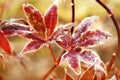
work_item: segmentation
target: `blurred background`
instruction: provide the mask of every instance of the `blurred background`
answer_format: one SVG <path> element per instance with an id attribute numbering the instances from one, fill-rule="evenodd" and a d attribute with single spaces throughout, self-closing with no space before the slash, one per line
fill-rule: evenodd
<path id="1" fill-rule="evenodd" d="M 39 80 L 41 76 L 43 76 L 53 64 L 53 60 L 49 49 L 45 46 L 43 46 L 43 48 L 25 55 L 20 58 L 16 58 L 14 59 L 8 56 L 5 57 L 5 61 L 6 67 L 5 69 L 2 68 L 2 64 L 0 62 L 0 80 Z M 112 34 L 112 37 L 108 40 L 105 43 L 105 44 L 92 48 L 94 50 L 98 53 L 103 61 L 107 64 L 111 57 L 113 52 L 116 50 L 117 44 L 117 37 L 116 30 L 112 21 L 109 16 L 103 8 L 94 0 L 75 0 L 75 25 L 77 26 L 85 17 L 94 16 L 96 15 L 100 17 L 100 19 L 96 21 L 92 28 L 97 29 L 95 28 L 100 29 L 106 31 L 107 31 Z M 33 5 L 44 15 L 44 13 L 54 0 L 0 0 L 0 20 L 6 20 L 14 18 L 25 18 L 22 7 L 22 4 L 27 3 L 29 3 Z M 71 22 L 71 0 L 59 0 L 58 13 L 58 25 L 61 24 L 65 24 Z M 14 53 L 19 54 L 20 52 L 29 40 L 26 39 L 19 36 L 11 36 L 13 37 L 8 37 L 10 41 L 10 43 L 13 49 Z M 109 6 L 109 7 L 113 12 L 119 24 L 120 24 L 120 0 L 102 0 L 105 4 Z M 58 66 L 50 75 L 49 77 L 51 77 L 51 75 L 56 75 L 57 73 L 57 78 L 59 78 L 59 80 L 63 80 L 62 79 L 64 75 L 64 70 L 62 66 Z M 59 57 L 63 50 L 54 43 L 51 43 L 52 47 L 56 56 Z M 117 58 L 116 62 L 115 60 L 115 65 L 118 67 L 120 67 L 120 54 Z M 1 53 L 5 54 L 4 53 L 1 49 L 0 52 Z"/>

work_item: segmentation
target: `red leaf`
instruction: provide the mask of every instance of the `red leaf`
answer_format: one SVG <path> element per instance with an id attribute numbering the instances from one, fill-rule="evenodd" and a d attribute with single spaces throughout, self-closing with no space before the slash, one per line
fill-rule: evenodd
<path id="1" fill-rule="evenodd" d="M 80 54 L 81 58 L 80 56 L 82 62 L 84 63 L 82 66 L 87 68 L 89 65 L 94 65 L 95 72 L 95 76 L 96 80 L 102 80 L 103 75 L 106 79 L 106 71 L 105 66 L 101 59 L 100 58 L 97 54 L 98 53 L 93 52 L 95 51 L 89 50 L 85 50 Z"/>
<path id="2" fill-rule="evenodd" d="M 31 25 L 32 25 L 33 29 L 37 31 L 42 38 L 45 38 L 45 26 L 42 15 L 41 14 L 36 8 L 35 10 L 35 6 L 34 8 L 31 4 L 24 4 L 23 6 L 25 14 L 26 14 L 26 17 Z"/>
<path id="3" fill-rule="evenodd" d="M 76 27 L 74 32 L 72 36 L 73 36 L 73 39 L 78 39 L 81 35 L 83 33 L 87 31 L 93 24 L 96 19 L 98 19 L 98 16 L 91 16 L 93 17 L 88 17 L 86 18 Z"/>
<path id="4" fill-rule="evenodd" d="M 80 80 L 94 80 L 95 76 L 95 72 L 94 65 L 91 66 L 86 70 L 82 73 L 79 79 Z"/>
<path id="5" fill-rule="evenodd" d="M 88 31 L 81 36 L 78 41 L 77 43 L 76 41 L 76 45 L 79 45 L 80 47 L 84 47 L 91 46 L 89 47 L 96 46 L 97 44 L 100 45 L 98 44 L 103 44 L 105 40 L 109 37 L 110 37 L 110 34 L 103 32 L 99 30 L 95 30 L 97 31 Z"/>
<path id="6" fill-rule="evenodd" d="M 72 50 L 71 51 L 67 51 L 67 52 L 63 54 L 60 62 L 65 61 L 65 59 L 68 63 L 70 68 L 74 70 L 72 71 L 78 72 L 76 73 L 81 73 L 80 62 L 77 55 L 78 54 L 79 54 L 79 53 L 81 49 L 80 50 L 79 49 L 77 54 L 76 52 L 77 51 Z"/>
<path id="7" fill-rule="evenodd" d="M 80 66 L 87 68 L 87 67 L 96 63 L 96 66 L 98 63 L 98 65 L 103 62 L 101 61 L 100 57 L 97 55 L 98 54 L 93 51 L 88 49 L 85 49 L 81 50 L 81 48 L 76 48 L 74 49 L 73 49 L 69 51 L 68 51 L 62 55 L 61 61 L 59 62 L 65 61 L 65 59 L 68 63 L 70 68 L 74 70 L 72 71 L 75 71 L 77 73 L 81 73 L 81 67 Z M 105 70 L 103 66 L 100 67 L 101 71 L 103 71 L 104 73 Z M 100 69 L 95 68 L 98 70 Z M 82 65 L 81 63 L 82 61 Z"/>
<path id="8" fill-rule="evenodd" d="M 57 22 L 57 7 L 58 3 L 55 1 L 48 9 L 45 14 L 44 19 L 45 17 L 45 22 L 48 32 L 48 34 L 46 35 L 50 36 L 52 34 Z"/>
<path id="9" fill-rule="evenodd" d="M 73 24 L 71 23 L 68 24 L 59 26 L 58 26 L 55 31 L 52 37 L 52 39 L 56 41 L 58 45 L 60 45 L 62 48 L 67 50 L 71 48 L 72 42 L 71 32 L 70 29 L 71 29 Z"/>
<path id="10" fill-rule="evenodd" d="M 38 41 L 34 40 L 36 41 L 32 41 L 28 43 L 20 54 L 19 53 L 20 56 L 26 53 L 34 51 L 41 48 L 42 46 L 45 42 L 41 40 L 40 42 L 40 40 Z"/>
<path id="11" fill-rule="evenodd" d="M 88 67 L 87 66 L 95 63 L 97 61 L 95 60 L 100 60 L 100 58 L 97 53 L 92 50 L 86 49 L 84 49 L 79 55 L 80 59 L 84 64 L 85 62 L 84 67 Z"/>
<path id="12" fill-rule="evenodd" d="M 12 54 L 12 50 L 8 40 L 4 35 L 1 30 L 0 33 L 0 47 L 9 54 Z"/>
<path id="13" fill-rule="evenodd" d="M 9 19 L 11 20 L 3 21 L 0 25 L 0 29 L 3 30 L 30 30 L 30 27 L 29 27 L 27 22 L 25 20 L 21 19 Z"/>
<path id="14" fill-rule="evenodd" d="M 39 40 L 42 41 L 40 40 L 45 41 L 45 40 L 40 37 L 39 34 L 36 33 L 32 31 L 18 30 L 5 30 L 3 31 L 5 35 L 9 36 L 13 36 L 18 35 L 22 37 L 34 40 Z"/>

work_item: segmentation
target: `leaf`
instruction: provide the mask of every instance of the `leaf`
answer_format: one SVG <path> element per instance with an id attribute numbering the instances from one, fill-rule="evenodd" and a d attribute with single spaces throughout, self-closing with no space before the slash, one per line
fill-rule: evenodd
<path id="1" fill-rule="evenodd" d="M 55 27 L 57 23 L 57 10 L 58 2 L 55 2 L 58 0 L 54 0 L 56 1 L 49 7 L 44 16 L 45 20 L 45 23 L 47 28 L 48 34 L 46 35 L 50 36 L 52 34 Z"/>
<path id="2" fill-rule="evenodd" d="M 81 73 L 81 68 L 83 67 L 87 67 L 85 68 L 90 67 L 88 66 L 95 64 L 93 63 L 99 64 L 95 62 L 98 61 L 100 62 L 101 60 L 99 56 L 96 54 L 98 53 L 96 53 L 92 50 L 86 49 L 76 48 L 74 49 L 73 49 L 69 51 L 68 51 L 62 55 L 62 57 L 60 63 L 63 63 L 61 62 L 66 60 L 68 63 L 70 68 L 77 73 Z"/>
<path id="3" fill-rule="evenodd" d="M 45 41 L 45 40 L 40 37 L 39 34 L 36 33 L 32 31 L 18 30 L 3 30 L 4 34 L 8 36 L 13 36 L 18 35 L 22 37 L 34 40 L 39 40 L 42 41 L 40 40 Z"/>
<path id="4" fill-rule="evenodd" d="M 45 38 L 45 28 L 46 28 L 45 24 L 43 20 L 43 18 L 40 12 L 34 7 L 30 4 L 24 4 L 23 6 L 24 12 L 26 15 L 26 17 L 32 27 L 35 31 L 39 33 L 39 35 L 43 38 Z"/>
<path id="5" fill-rule="evenodd" d="M 30 30 L 29 26 L 24 24 L 18 23 L 12 23 L 8 20 L 9 21 L 6 21 L 0 24 L 0 29 L 3 30 Z"/>
<path id="6" fill-rule="evenodd" d="M 27 35 L 29 35 L 33 33 L 32 31 L 20 30 L 3 30 L 4 34 L 5 35 L 10 36 L 21 35 L 23 37 Z"/>
<path id="7" fill-rule="evenodd" d="M 0 46 L 3 50 L 7 52 L 7 54 L 12 54 L 12 50 L 10 44 L 8 40 L 4 35 L 2 31 L 0 31 Z"/>
<path id="8" fill-rule="evenodd" d="M 81 35 L 83 33 L 87 31 L 88 29 L 89 31 L 89 28 L 93 25 L 94 21 L 98 19 L 100 17 L 96 16 L 91 16 L 93 17 L 88 17 L 86 18 L 76 27 L 74 32 L 72 36 L 74 40 L 75 39 L 78 39 Z"/>
<path id="9" fill-rule="evenodd" d="M 80 61 L 84 63 L 85 64 L 81 66 L 88 67 L 89 65 L 93 65 L 97 60 L 101 60 L 97 53 L 95 51 L 88 49 L 83 49 L 81 53 L 79 53 L 79 55 Z"/>
<path id="10" fill-rule="evenodd" d="M 32 41 L 28 43 L 19 55 L 21 56 L 22 55 L 26 53 L 34 51 L 41 48 L 42 46 L 45 42 L 43 41 L 38 40 L 40 41 L 38 41 L 34 40 L 36 41 Z"/>
<path id="11" fill-rule="evenodd" d="M 93 64 L 92 66 L 88 67 L 88 69 L 83 72 L 80 77 L 79 80 L 94 80 L 95 75 L 95 71 L 94 66 Z"/>
<path id="12" fill-rule="evenodd" d="M 94 65 L 95 73 L 95 80 L 104 80 L 102 79 L 103 77 L 106 78 L 106 69 L 104 64 L 100 58 L 97 54 L 98 53 L 93 52 L 95 51 L 89 50 L 85 50 L 80 54 L 81 56 L 81 62 L 85 63 L 80 65 L 82 65 L 82 67 L 86 67 L 86 68 L 90 65 Z"/>
<path id="13" fill-rule="evenodd" d="M 34 31 L 30 30 L 30 27 L 27 25 L 26 24 L 27 24 L 24 20 L 20 19 L 10 19 L 10 20 L 2 22 L 2 24 L 0 24 L 0 28 L 4 33 L 4 35 L 11 36 L 19 35 L 20 36 L 31 39 L 36 40 L 37 40 L 41 39 L 42 41 L 42 39 L 39 34 Z M 18 22 L 20 22 L 21 21 L 23 23 L 25 24 L 17 23 Z"/>
<path id="14" fill-rule="evenodd" d="M 61 46 L 59 47 L 63 47 L 62 48 L 67 50 L 70 48 L 71 48 L 72 42 L 71 32 L 70 29 L 71 29 L 73 24 L 71 23 L 67 23 L 69 24 L 59 26 L 57 27 L 52 37 L 52 40 L 56 41 L 57 44 Z"/>
<path id="15" fill-rule="evenodd" d="M 82 35 L 76 43 L 76 45 L 77 45 L 81 47 L 85 47 L 90 46 L 90 47 L 95 46 L 98 44 L 98 45 L 103 44 L 106 39 L 109 39 L 107 38 L 111 36 L 111 35 L 107 33 L 103 32 L 99 30 L 94 30 L 96 31 L 88 31 Z"/>
<path id="16" fill-rule="evenodd" d="M 80 54 L 75 52 L 77 51 L 73 50 L 72 51 L 68 51 L 63 54 L 61 59 L 60 63 L 63 63 L 61 62 L 66 60 L 67 61 L 70 68 L 74 70 L 72 71 L 75 71 L 77 73 L 81 73 L 80 62 L 78 58 L 77 54 Z M 79 51 L 80 53 L 81 48 Z"/>

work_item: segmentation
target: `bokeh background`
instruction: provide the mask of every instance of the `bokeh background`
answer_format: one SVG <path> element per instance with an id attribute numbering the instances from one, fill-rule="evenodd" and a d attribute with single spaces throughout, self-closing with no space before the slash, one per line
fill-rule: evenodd
<path id="1" fill-rule="evenodd" d="M 12 57 L 6 56 L 5 59 L 6 68 L 4 69 L 3 70 L 1 62 L 0 64 L 0 80 L 39 80 L 41 76 L 43 76 L 53 64 L 53 60 L 49 50 L 45 45 L 44 47 L 34 52 L 32 52 L 21 57 L 22 58 L 17 58 L 13 59 Z M 96 15 L 100 17 L 100 19 L 96 21 L 92 28 L 93 29 L 97 28 L 102 30 L 107 31 L 112 34 L 112 37 L 108 40 L 105 43 L 105 44 L 92 48 L 94 50 L 99 54 L 101 58 L 105 63 L 106 64 L 108 63 L 111 57 L 113 52 L 116 50 L 117 44 L 117 36 L 115 28 L 113 23 L 109 16 L 103 8 L 94 0 L 75 0 L 75 25 L 77 26 L 81 21 L 83 19 L 86 17 L 92 16 Z M 6 20 L 14 18 L 25 18 L 22 7 L 22 4 L 27 3 L 29 3 L 33 5 L 44 15 L 44 13 L 54 0 L 0 0 L 0 20 Z M 71 0 L 59 0 L 58 13 L 58 25 L 61 24 L 65 24 L 71 22 Z M 30 41 L 26 39 L 19 36 L 13 36 L 8 38 L 15 54 L 18 55 L 23 48 L 23 47 Z M 120 24 L 120 0 L 102 0 L 105 4 L 109 6 L 109 7 L 113 12 L 119 24 Z M 62 66 L 62 65 L 55 68 L 55 70 L 50 74 L 49 78 L 50 77 L 57 74 L 57 76 L 56 77 L 60 79 L 58 80 L 62 80 L 62 79 L 64 75 L 64 70 Z M 59 57 L 63 50 L 54 43 L 51 43 L 52 47 L 56 56 Z M 118 67 L 120 67 L 120 54 L 117 58 L 116 62 L 115 60 L 115 65 Z M 2 50 L 0 50 L 0 53 L 6 53 Z"/>

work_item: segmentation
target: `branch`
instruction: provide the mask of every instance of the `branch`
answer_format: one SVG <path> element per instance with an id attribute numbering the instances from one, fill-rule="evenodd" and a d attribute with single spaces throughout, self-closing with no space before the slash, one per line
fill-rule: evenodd
<path id="1" fill-rule="evenodd" d="M 39 80 L 45 80 L 48 76 L 59 64 L 62 56 L 65 52 L 65 50 L 63 50 L 62 54 L 60 56 L 57 61 L 58 64 L 53 64 L 53 66 L 46 72 L 48 73 L 44 73 L 46 74 Z"/>
<path id="2" fill-rule="evenodd" d="M 72 6 L 72 23 L 76 22 L 75 21 L 75 5 L 74 0 L 71 0 L 72 4 L 71 2 Z M 71 33 L 73 33 L 74 27 L 74 25 L 71 30 Z"/>
<path id="3" fill-rule="evenodd" d="M 114 52 L 110 61 L 107 67 L 107 72 L 109 72 L 110 71 L 112 66 L 116 59 L 120 51 L 120 30 L 119 25 L 115 18 L 113 12 L 100 0 L 96 0 L 107 12 L 111 18 L 115 26 L 117 32 L 118 40 L 118 44 L 117 48 Z"/>
<path id="4" fill-rule="evenodd" d="M 57 61 L 56 57 L 51 46 L 50 47 L 50 43 L 48 43 L 48 46 L 50 50 L 54 63 L 55 64 L 57 65 L 58 64 Z"/>
<path id="5" fill-rule="evenodd" d="M 57 65 L 54 64 L 47 72 L 48 73 L 44 73 L 46 74 L 39 80 L 45 80 L 51 72 L 55 69 Z"/>

